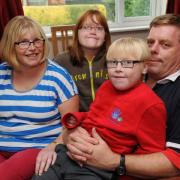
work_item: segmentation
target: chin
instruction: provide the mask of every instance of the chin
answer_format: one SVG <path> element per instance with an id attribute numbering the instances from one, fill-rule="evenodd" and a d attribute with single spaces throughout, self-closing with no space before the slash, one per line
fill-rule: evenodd
<path id="1" fill-rule="evenodd" d="M 148 70 L 148 74 L 151 75 L 151 74 L 154 75 L 159 74 L 160 70 L 159 72 L 159 69 L 155 68 L 149 68 Z"/>
<path id="2" fill-rule="evenodd" d="M 86 47 L 90 49 L 97 49 L 101 47 L 101 45 L 94 44 L 90 44 L 88 45 L 87 43 Z"/>
<path id="3" fill-rule="evenodd" d="M 120 91 L 123 91 L 128 89 L 128 86 L 124 85 L 126 86 L 118 85 L 114 85 L 115 88 Z"/>

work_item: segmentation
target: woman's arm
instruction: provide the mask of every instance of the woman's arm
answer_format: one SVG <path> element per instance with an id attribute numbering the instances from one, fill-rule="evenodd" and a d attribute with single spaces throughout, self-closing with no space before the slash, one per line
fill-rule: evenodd
<path id="1" fill-rule="evenodd" d="M 63 143 L 63 140 L 61 134 L 57 137 L 55 141 L 48 145 L 47 147 L 42 149 L 39 153 L 37 157 L 36 162 L 35 173 L 39 175 L 40 175 L 49 168 L 50 165 L 54 164 L 55 161 L 57 157 L 57 155 L 55 151 L 55 148 L 57 144 Z M 75 112 L 79 110 L 79 98 L 77 94 L 70 99 L 64 102 L 58 106 L 59 111 L 61 115 L 62 118 L 66 113 L 71 112 Z"/>

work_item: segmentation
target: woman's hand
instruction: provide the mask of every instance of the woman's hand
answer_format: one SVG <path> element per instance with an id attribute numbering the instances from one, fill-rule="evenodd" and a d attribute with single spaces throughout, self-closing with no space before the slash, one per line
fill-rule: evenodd
<path id="1" fill-rule="evenodd" d="M 36 164 L 35 171 L 36 175 L 42 175 L 43 172 L 48 170 L 49 166 L 54 164 L 57 157 L 57 155 L 55 151 L 55 148 L 56 144 L 49 144 L 46 148 L 42 149 L 39 153 L 36 160 Z"/>

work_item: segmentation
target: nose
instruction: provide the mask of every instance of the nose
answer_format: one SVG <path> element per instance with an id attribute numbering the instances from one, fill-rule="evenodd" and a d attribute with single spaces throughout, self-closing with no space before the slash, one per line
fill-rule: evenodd
<path id="1" fill-rule="evenodd" d="M 149 47 L 151 52 L 153 53 L 157 53 L 159 50 L 159 43 L 157 42 L 154 43 L 150 45 L 152 46 Z"/>
<path id="2" fill-rule="evenodd" d="M 30 42 L 29 47 L 29 49 L 33 49 L 36 48 L 34 44 L 34 42 Z"/>
<path id="3" fill-rule="evenodd" d="M 116 68 L 114 69 L 117 71 L 122 71 L 123 68 L 121 63 L 120 60 L 117 64 Z"/>
<path id="4" fill-rule="evenodd" d="M 90 32 L 92 33 L 96 33 L 97 29 L 96 31 L 96 27 L 91 27 Z"/>

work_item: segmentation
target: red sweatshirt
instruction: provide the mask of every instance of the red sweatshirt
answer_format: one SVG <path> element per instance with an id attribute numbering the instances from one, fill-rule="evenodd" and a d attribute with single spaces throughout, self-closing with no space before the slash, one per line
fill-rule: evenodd
<path id="1" fill-rule="evenodd" d="M 108 144 L 114 152 L 124 154 L 130 153 L 134 151 L 139 154 L 149 153 L 154 152 L 159 152 L 165 148 L 165 140 L 166 118 L 166 112 L 164 104 L 162 101 L 146 84 L 142 83 L 134 88 L 127 91 L 119 91 L 115 89 L 109 80 L 108 80 L 98 89 L 95 100 L 91 105 L 89 112 L 82 112 L 70 113 L 66 114 L 62 120 L 62 123 L 68 128 L 73 128 L 80 125 L 91 133 L 92 128 L 95 127 L 97 131 L 100 135 Z M 77 119 L 77 124 L 73 126 L 68 126 L 67 118 L 72 115 Z"/>

